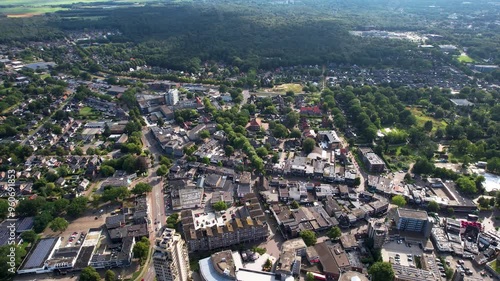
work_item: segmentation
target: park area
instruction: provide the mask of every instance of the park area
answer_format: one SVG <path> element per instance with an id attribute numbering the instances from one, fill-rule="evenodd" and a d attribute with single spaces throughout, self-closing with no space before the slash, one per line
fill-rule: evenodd
<path id="1" fill-rule="evenodd" d="M 440 121 L 432 117 L 425 114 L 421 109 L 415 108 L 406 108 L 409 109 L 416 118 L 418 127 L 424 127 L 424 124 L 428 121 L 432 121 L 433 123 L 433 131 L 437 130 L 438 128 L 445 129 L 447 125 L 445 121 Z"/>

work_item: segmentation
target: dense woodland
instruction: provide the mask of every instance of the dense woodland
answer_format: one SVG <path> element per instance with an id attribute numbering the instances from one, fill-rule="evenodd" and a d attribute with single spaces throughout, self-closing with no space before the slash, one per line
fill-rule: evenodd
<path id="1" fill-rule="evenodd" d="M 443 35 L 439 44 L 454 43 L 467 48 L 472 57 L 498 63 L 499 26 L 490 23 L 494 22 L 493 11 L 488 13 L 478 7 L 491 5 L 486 2 L 465 6 L 459 1 L 397 1 L 380 0 L 374 1 L 328 1 L 307 0 L 287 5 L 264 1 L 210 1 L 175 2 L 165 1 L 149 4 L 142 7 L 107 9 L 76 6 L 67 11 L 61 11 L 49 16 L 23 19 L 0 19 L 0 42 L 61 38 L 65 32 L 99 29 L 119 30 L 122 35 L 109 38 L 113 43 L 128 43 L 125 49 L 119 45 L 110 49 L 116 59 L 128 60 L 132 57 L 143 60 L 149 65 L 196 72 L 203 62 L 210 60 L 231 64 L 245 71 L 255 67 L 271 69 L 280 66 L 307 64 L 346 63 L 378 67 L 397 66 L 407 68 L 432 68 L 433 62 L 419 52 L 416 44 L 405 41 L 355 37 L 349 34 L 349 30 L 367 30 L 372 29 L 427 32 Z M 458 20 L 448 20 L 447 15 L 458 14 Z M 468 23 L 474 24 L 474 29 L 468 28 Z"/>

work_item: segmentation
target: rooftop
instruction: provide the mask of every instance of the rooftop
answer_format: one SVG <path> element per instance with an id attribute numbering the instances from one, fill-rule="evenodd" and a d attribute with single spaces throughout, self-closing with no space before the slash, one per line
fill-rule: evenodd
<path id="1" fill-rule="evenodd" d="M 400 217 L 411 218 L 415 219 L 426 220 L 428 219 L 428 215 L 426 211 L 417 210 L 401 208 L 398 208 L 397 210 L 399 218 Z"/>

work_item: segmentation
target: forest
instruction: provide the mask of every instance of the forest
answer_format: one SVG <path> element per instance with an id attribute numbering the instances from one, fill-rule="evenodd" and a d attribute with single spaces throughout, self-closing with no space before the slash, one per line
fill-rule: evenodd
<path id="1" fill-rule="evenodd" d="M 272 69 L 277 67 L 303 64 L 321 65 L 333 62 L 379 67 L 427 68 L 432 66 L 430 59 L 421 55 L 416 44 L 405 41 L 356 37 L 349 34 L 349 30 L 367 30 L 372 29 L 427 32 L 443 35 L 442 43 L 453 43 L 468 47 L 472 57 L 498 62 L 499 25 L 487 24 L 495 20 L 486 13 L 479 17 L 480 8 L 489 5 L 486 1 L 465 7 L 456 1 L 390 1 L 386 0 L 366 1 L 330 1 L 306 0 L 287 5 L 276 2 L 256 1 L 227 1 L 219 0 L 210 2 L 196 1 L 184 2 L 170 1 L 152 2 L 141 7 L 124 7 L 111 9 L 102 9 L 99 5 L 109 5 L 109 2 L 95 3 L 91 6 L 80 5 L 42 17 L 20 19 L 0 18 L 0 42 L 5 42 L 62 38 L 65 32 L 92 30 L 119 30 L 122 35 L 109 38 L 111 43 L 132 43 L 123 51 L 112 54 L 118 59 L 128 60 L 132 57 L 144 60 L 149 65 L 181 70 L 196 71 L 201 63 L 210 60 L 234 65 L 245 71 L 254 68 Z M 459 20 L 448 22 L 446 14 L 459 14 Z M 469 23 L 478 27 L 474 29 L 467 28 Z"/>

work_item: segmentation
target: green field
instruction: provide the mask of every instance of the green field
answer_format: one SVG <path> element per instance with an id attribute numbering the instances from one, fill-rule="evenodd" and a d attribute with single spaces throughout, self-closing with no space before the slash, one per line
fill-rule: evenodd
<path id="1" fill-rule="evenodd" d="M 301 93 L 303 88 L 301 84 L 295 83 L 286 83 L 288 84 L 283 84 L 274 86 L 271 91 L 282 92 L 292 91 L 295 93 Z"/>
<path id="2" fill-rule="evenodd" d="M 49 0 L 45 1 L 33 0 L 3 0 L 1 4 L 6 8 L 0 8 L 0 13 L 15 17 L 16 15 L 20 17 L 25 16 L 39 15 L 46 13 L 50 13 L 62 10 L 66 10 L 69 9 L 61 6 L 66 5 L 77 3 L 94 3 L 98 2 L 102 3 L 107 1 L 97 0 Z M 138 3 L 155 2 L 158 0 L 108 0 L 109 4 L 118 3 Z"/>
<path id="3" fill-rule="evenodd" d="M 426 115 L 420 110 L 416 108 L 408 108 L 413 114 L 416 117 L 417 121 L 417 125 L 422 128 L 427 121 L 432 121 L 433 123 L 433 131 L 437 130 L 437 128 L 440 128 L 445 129 L 447 125 L 445 121 L 440 121 L 432 117 Z"/>
<path id="4" fill-rule="evenodd" d="M 79 114 L 82 116 L 88 116 L 92 114 L 92 108 L 88 107 L 84 107 L 80 109 Z"/>
<path id="5" fill-rule="evenodd" d="M 475 61 L 472 58 L 465 54 L 463 54 L 459 56 L 458 55 L 457 59 L 459 62 L 466 63 L 471 63 Z"/>

